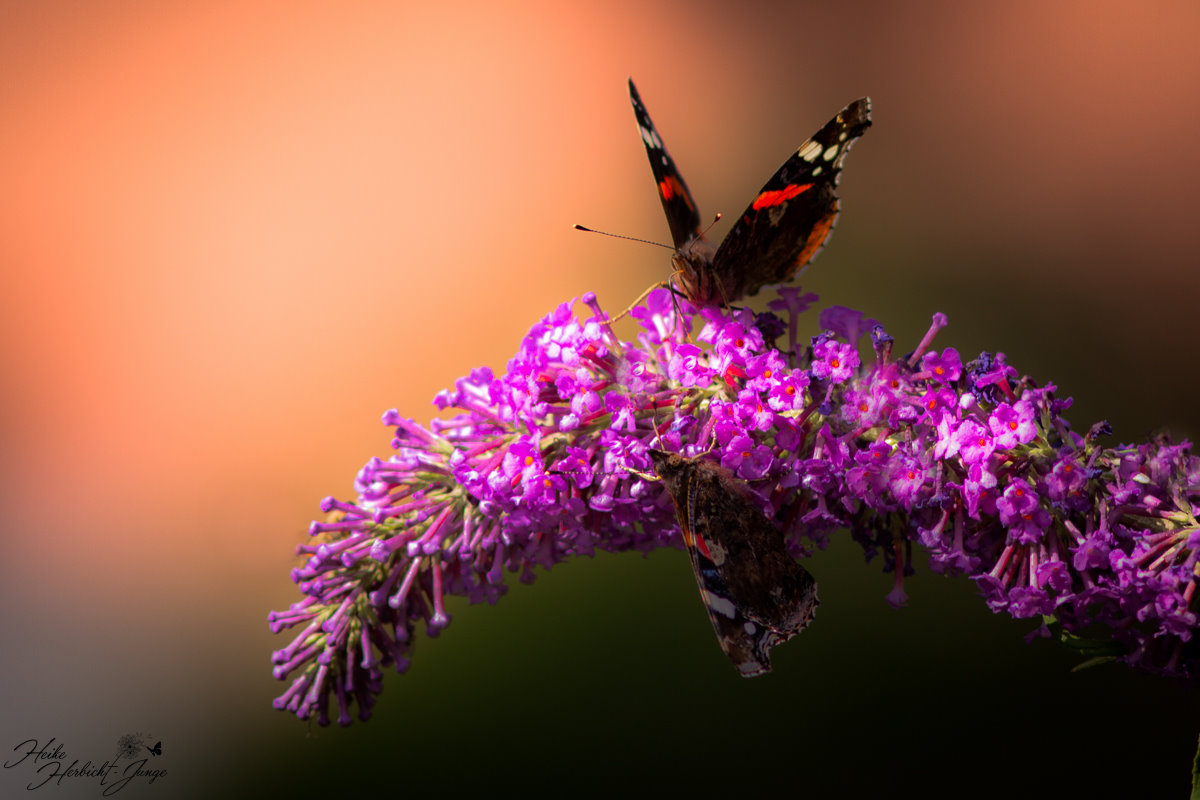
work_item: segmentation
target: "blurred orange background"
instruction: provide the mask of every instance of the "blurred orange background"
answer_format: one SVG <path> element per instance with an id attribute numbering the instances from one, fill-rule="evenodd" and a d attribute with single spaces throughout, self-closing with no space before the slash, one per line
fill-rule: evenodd
<path id="1" fill-rule="evenodd" d="M 118 735 L 139 730 L 163 740 L 166 779 L 124 797 L 212 796 L 436 787 L 555 794 L 586 787 L 787 787 L 815 798 L 911 784 L 928 796 L 954 796 L 986 766 L 998 797 L 1027 784 L 1161 787 L 1183 796 L 1200 708 L 1181 688 L 1112 668 L 1067 676 L 1075 657 L 1045 643 L 1023 644 L 1029 626 L 992 617 L 964 584 L 919 572 L 903 612 L 882 603 L 891 581 L 847 544 L 813 559 L 824 602 L 814 629 L 776 654 L 776 673 L 751 686 L 739 682 L 715 646 L 680 552 L 565 564 L 491 608 L 458 608 L 455 624 L 436 642 L 422 643 L 410 675 L 391 677 L 372 722 L 318 733 L 273 709 L 269 653 L 291 637 L 269 635 L 265 615 L 300 597 L 288 578 L 294 548 L 327 493 L 349 499 L 355 470 L 389 448 L 384 409 L 427 420 L 434 393 L 479 364 L 501 369 L 528 327 L 557 304 L 592 289 L 615 312 L 670 269 L 662 250 L 573 232 L 572 222 L 661 241 L 669 239 L 625 90 L 630 74 L 706 214 L 734 216 L 798 143 L 852 98 L 872 95 L 875 124 L 846 161 L 839 229 L 803 282 L 826 302 L 855 306 L 886 323 L 901 352 L 913 348 L 936 310 L 951 318 L 935 346 L 1006 351 L 1012 364 L 1078 399 L 1070 415 L 1079 429 L 1106 417 L 1124 442 L 1164 429 L 1194 437 L 1200 159 L 1200 6 L 1190 2 L 844 3 L 141 3 L 44 1 L 0 6 L 0 332 L 5 696 L 2 748 L 53 735 L 74 754 L 108 756 Z M 1042 730 L 1076 734 L 1101 727 L 1128 773 L 1081 738 L 1057 760 L 1012 740 Z M 0 769 L 0 793 L 15 794 L 30 776 Z M 96 787 L 73 783 L 42 791 L 95 797 Z"/>

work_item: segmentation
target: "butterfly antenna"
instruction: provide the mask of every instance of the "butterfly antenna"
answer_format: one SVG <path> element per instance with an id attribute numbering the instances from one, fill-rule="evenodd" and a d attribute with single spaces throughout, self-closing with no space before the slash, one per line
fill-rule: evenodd
<path id="1" fill-rule="evenodd" d="M 574 224 L 573 228 L 580 231 L 596 233 L 601 235 L 648 244 L 654 246 L 665 248 L 674 251 L 674 247 L 657 242 L 649 240 L 592 229 L 578 224 Z"/>
<path id="2" fill-rule="evenodd" d="M 658 406 L 652 404 L 651 409 L 651 416 L 650 416 L 657 443 L 661 449 L 663 442 L 661 433 L 659 430 L 657 424 L 657 414 Z"/>
<path id="3" fill-rule="evenodd" d="M 642 293 L 622 312 L 609 320 L 610 324 L 618 321 L 626 316 L 654 290 L 658 288 L 665 288 L 672 292 L 672 299 L 676 320 L 681 320 L 683 315 L 678 303 L 679 290 L 674 287 L 669 280 L 653 284 Z M 606 236 L 657 246 L 675 252 L 676 248 L 672 246 L 649 240 L 597 230 L 575 223 L 572 228 L 580 231 L 595 233 Z M 716 222 L 720 220 L 722 215 L 717 213 L 710 225 L 700 234 L 701 238 Z M 691 341 L 691 335 L 689 331 L 688 340 Z"/>

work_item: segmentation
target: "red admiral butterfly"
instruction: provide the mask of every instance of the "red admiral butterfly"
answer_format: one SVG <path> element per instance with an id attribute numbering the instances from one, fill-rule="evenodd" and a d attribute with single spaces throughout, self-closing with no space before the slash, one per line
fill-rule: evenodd
<path id="1" fill-rule="evenodd" d="M 787 551 L 782 534 L 752 500 L 748 486 L 723 467 L 699 457 L 689 458 L 659 450 L 648 450 L 654 469 L 675 504 L 677 517 L 702 598 L 721 647 L 744 677 L 752 677 L 770 671 L 769 650 L 808 627 L 818 603 L 816 580 Z"/>
<path id="2" fill-rule="evenodd" d="M 768 285 L 790 281 L 820 250 L 834 226 L 840 205 L 835 190 L 844 157 L 853 143 L 871 125 L 869 97 L 851 103 L 801 145 L 793 155 L 771 177 L 717 248 L 702 235 L 700 215 L 692 196 L 652 122 L 631 79 L 630 96 L 676 249 L 673 261 L 681 291 L 696 305 L 729 304 Z"/>

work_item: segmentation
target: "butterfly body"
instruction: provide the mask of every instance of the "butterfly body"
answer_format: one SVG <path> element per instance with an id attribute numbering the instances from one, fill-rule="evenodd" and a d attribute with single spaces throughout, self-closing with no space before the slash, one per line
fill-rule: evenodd
<path id="1" fill-rule="evenodd" d="M 631 79 L 629 85 L 631 100 L 676 249 L 673 261 L 677 286 L 696 305 L 727 304 L 754 293 L 764 286 L 789 281 L 816 256 L 832 231 L 840 207 L 836 189 L 844 157 L 855 140 L 870 126 L 870 98 L 862 98 L 847 106 L 797 149 L 766 183 L 718 246 L 705 238 L 701 229 L 701 217 L 694 199 L 649 116 Z"/>
<path id="2" fill-rule="evenodd" d="M 720 645 L 742 675 L 748 678 L 770 670 L 769 651 L 809 626 L 818 602 L 816 580 L 788 553 L 782 533 L 755 504 L 747 484 L 722 467 L 701 457 L 687 458 L 679 454 L 652 449 L 649 453 L 655 471 L 672 499 L 700 592 Z"/>

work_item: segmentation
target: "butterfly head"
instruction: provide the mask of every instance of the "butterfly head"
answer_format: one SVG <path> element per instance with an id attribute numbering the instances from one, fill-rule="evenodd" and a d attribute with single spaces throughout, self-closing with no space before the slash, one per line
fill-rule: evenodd
<path id="1" fill-rule="evenodd" d="M 649 449 L 647 451 L 657 476 L 661 477 L 678 472 L 682 466 L 684 461 L 683 457 L 679 454 L 655 449 Z"/>
<path id="2" fill-rule="evenodd" d="M 702 236 L 696 236 L 678 248 L 672 258 L 674 270 L 673 280 L 689 301 L 701 306 L 724 302 L 724 294 L 723 289 L 716 280 L 712 265 L 717 246 Z"/>
<path id="3" fill-rule="evenodd" d="M 676 452 L 669 452 L 650 448 L 647 452 L 651 460 L 656 479 L 660 481 L 668 493 L 674 497 L 678 495 L 688 481 L 690 476 L 694 476 L 698 469 L 707 472 L 718 469 L 715 464 L 704 462 L 700 456 L 690 458 Z"/>

